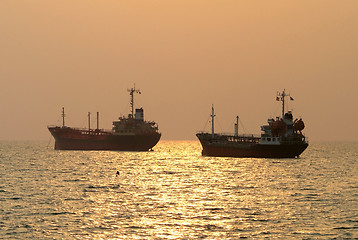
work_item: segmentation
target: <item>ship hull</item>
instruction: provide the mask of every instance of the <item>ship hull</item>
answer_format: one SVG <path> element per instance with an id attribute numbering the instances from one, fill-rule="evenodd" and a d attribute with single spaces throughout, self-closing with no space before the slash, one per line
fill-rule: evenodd
<path id="1" fill-rule="evenodd" d="M 308 143 L 304 142 L 296 143 L 282 144 L 272 145 L 256 143 L 225 142 L 211 142 L 207 140 L 201 139 L 199 135 L 198 137 L 203 148 L 202 153 L 203 156 L 226 157 L 251 158 L 292 158 L 299 157 L 304 150 L 308 147 Z"/>
<path id="2" fill-rule="evenodd" d="M 129 135 L 116 135 L 112 134 L 102 135 L 94 135 L 82 136 L 82 135 L 67 137 L 61 136 L 57 134 L 49 128 L 51 133 L 55 139 L 55 143 L 54 150 L 101 150 L 124 151 L 147 151 L 153 148 L 157 144 L 160 139 L 161 135 L 160 133 L 143 134 Z"/>

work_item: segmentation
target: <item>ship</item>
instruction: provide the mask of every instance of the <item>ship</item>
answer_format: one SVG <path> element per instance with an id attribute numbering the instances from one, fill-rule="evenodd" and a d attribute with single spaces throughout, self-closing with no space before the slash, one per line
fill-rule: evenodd
<path id="1" fill-rule="evenodd" d="M 76 128 L 65 126 L 65 115 L 64 108 L 62 108 L 62 126 L 48 126 L 48 129 L 54 138 L 55 142 L 54 149 L 57 150 L 101 150 L 124 151 L 147 151 L 152 149 L 158 142 L 160 140 L 161 134 L 158 129 L 158 124 L 153 121 L 144 121 L 144 108 L 136 108 L 134 114 L 134 93 L 142 94 L 140 90 L 136 89 L 134 84 L 134 88 L 128 89 L 130 96 L 131 113 L 127 117 L 123 116 L 119 117 L 117 121 L 113 121 L 113 126 L 111 130 L 99 129 L 99 114 L 97 111 L 97 126 L 95 129 L 91 129 L 90 111 L 88 114 L 88 128 Z"/>
<path id="2" fill-rule="evenodd" d="M 305 125 L 302 118 L 293 120 L 293 115 L 291 110 L 285 112 L 285 97 L 290 97 L 290 101 L 294 99 L 284 91 L 280 92 L 277 92 L 276 100 L 282 102 L 282 116 L 268 119 L 268 124 L 261 126 L 261 135 L 247 134 L 238 134 L 239 117 L 237 115 L 236 120 L 234 134 L 223 134 L 215 133 L 214 128 L 214 107 L 212 106 L 211 122 L 212 126 L 211 133 L 207 132 L 201 131 L 196 134 L 202 146 L 202 156 L 225 157 L 252 158 L 298 158 L 305 150 L 308 146 L 308 141 L 302 131 L 305 127 Z"/>

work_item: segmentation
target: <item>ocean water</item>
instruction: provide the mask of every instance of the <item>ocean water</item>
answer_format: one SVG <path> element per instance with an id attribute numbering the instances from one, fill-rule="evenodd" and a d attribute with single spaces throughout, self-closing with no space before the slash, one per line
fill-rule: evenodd
<path id="1" fill-rule="evenodd" d="M 153 152 L 56 151 L 45 142 L 0 142 L 0 239 L 222 239 L 236 239 L 240 238 L 257 239 L 358 239 L 358 143 L 312 143 L 299 159 L 217 158 L 201 156 L 201 147 L 198 141 L 160 141 Z"/>

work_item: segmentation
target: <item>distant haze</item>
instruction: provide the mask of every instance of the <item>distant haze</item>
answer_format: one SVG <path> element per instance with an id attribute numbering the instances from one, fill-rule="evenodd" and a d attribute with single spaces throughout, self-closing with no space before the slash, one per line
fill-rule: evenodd
<path id="1" fill-rule="evenodd" d="M 143 94 L 135 96 L 136 107 L 144 107 L 145 119 L 157 121 L 163 139 L 195 139 L 195 132 L 211 126 L 207 122 L 213 103 L 217 114 L 216 128 L 217 132 L 233 132 L 235 117 L 239 114 L 242 124 L 238 130 L 242 133 L 260 133 L 260 125 L 265 124 L 268 118 L 281 115 L 280 103 L 275 101 L 277 91 L 287 90 L 295 100 L 288 102 L 288 108 L 293 110 L 294 117 L 302 117 L 306 125 L 305 133 L 311 141 L 356 141 L 358 134 L 358 109 L 358 0 L 331 1 L 323 0 L 283 1 L 193 0 L 117 0 L 95 1 L 1 0 L 0 5 L 0 140 L 47 140 L 51 137 L 46 125 L 61 124 L 61 109 L 65 106 L 67 126 L 87 127 L 87 112 L 92 112 L 94 127 L 96 111 L 100 111 L 102 128 L 110 129 L 112 121 L 130 112 L 128 89 L 135 84 Z"/>

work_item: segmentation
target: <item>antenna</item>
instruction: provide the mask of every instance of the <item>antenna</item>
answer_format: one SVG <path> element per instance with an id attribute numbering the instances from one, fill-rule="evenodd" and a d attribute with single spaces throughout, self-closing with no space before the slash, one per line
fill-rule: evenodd
<path id="1" fill-rule="evenodd" d="M 140 90 L 135 88 L 135 84 L 134 83 L 134 87 L 130 89 L 127 89 L 128 92 L 130 92 L 130 96 L 131 102 L 130 101 L 131 109 L 131 118 L 134 118 L 134 93 L 136 93 L 141 94 Z"/>

